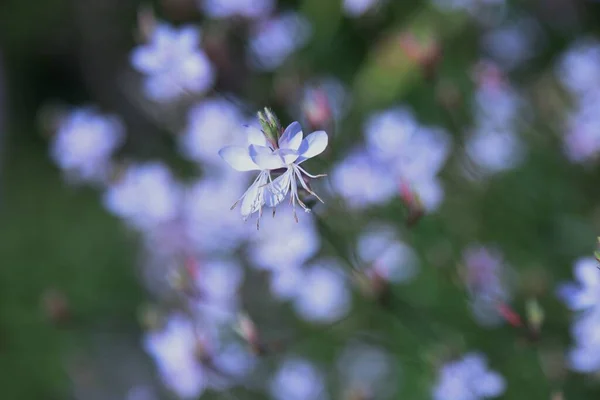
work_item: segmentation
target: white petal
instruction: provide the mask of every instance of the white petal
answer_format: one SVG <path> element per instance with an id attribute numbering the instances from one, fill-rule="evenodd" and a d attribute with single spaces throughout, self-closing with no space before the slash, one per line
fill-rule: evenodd
<path id="1" fill-rule="evenodd" d="M 245 196 L 242 202 L 241 209 L 241 213 L 244 219 L 248 218 L 250 215 L 259 210 L 264 203 L 265 184 L 267 180 L 267 176 L 265 172 L 261 172 L 261 174 L 257 180 L 251 186 Z"/>
<path id="2" fill-rule="evenodd" d="M 219 155 L 233 168 L 239 171 L 243 171 L 258 170 L 260 169 L 253 161 L 249 153 L 249 149 L 244 147 L 238 146 L 230 146 L 224 148 L 219 151 Z"/>
<path id="3" fill-rule="evenodd" d="M 299 155 L 298 151 L 290 149 L 279 149 L 275 151 L 275 154 L 279 155 L 283 161 L 286 165 L 293 163 L 299 156 Z"/>
<path id="4" fill-rule="evenodd" d="M 151 73 L 156 71 L 160 69 L 164 61 L 158 52 L 154 49 L 149 46 L 140 46 L 133 50 L 130 56 L 130 60 L 133 66 L 137 71 L 145 73 Z"/>
<path id="5" fill-rule="evenodd" d="M 248 136 L 248 145 L 256 145 L 264 147 L 268 147 L 268 143 L 266 138 L 264 134 L 261 130 L 254 126 L 248 125 L 246 129 Z"/>
<path id="6" fill-rule="evenodd" d="M 327 146 L 328 142 L 328 137 L 326 131 L 317 131 L 312 133 L 303 140 L 298 150 L 300 154 L 300 156 L 297 161 L 298 164 L 308 159 L 318 155 L 322 153 Z"/>
<path id="7" fill-rule="evenodd" d="M 595 259 L 590 257 L 586 257 L 576 261 L 574 269 L 575 269 L 575 274 L 580 283 L 585 287 L 598 287 L 600 284 L 600 275 L 599 264 Z"/>
<path id="8" fill-rule="evenodd" d="M 250 156 L 253 162 L 260 167 L 261 170 L 269 170 L 281 168 L 285 166 L 282 159 L 279 154 L 272 152 L 269 148 L 255 145 L 251 145 L 249 148 L 250 152 Z"/>
<path id="9" fill-rule="evenodd" d="M 282 149 L 287 149 L 298 150 L 302 142 L 303 135 L 301 125 L 297 122 L 293 122 L 287 127 L 282 135 L 279 140 L 279 147 Z"/>
<path id="10" fill-rule="evenodd" d="M 290 181 L 292 174 L 292 172 L 289 168 L 285 173 L 274 180 L 267 188 L 265 195 L 265 204 L 269 207 L 274 207 L 284 200 L 290 188 Z"/>

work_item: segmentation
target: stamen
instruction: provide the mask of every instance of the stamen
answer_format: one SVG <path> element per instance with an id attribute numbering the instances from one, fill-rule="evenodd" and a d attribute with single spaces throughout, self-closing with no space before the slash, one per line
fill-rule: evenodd
<path id="1" fill-rule="evenodd" d="M 309 193 L 315 197 L 322 203 L 324 204 L 324 202 L 315 192 L 310 189 L 302 177 L 300 173 L 301 172 L 296 169 L 294 169 L 294 171 L 298 177 L 300 181 L 302 187 Z M 298 167 L 296 168 L 300 169 L 302 168 Z"/>
<path id="2" fill-rule="evenodd" d="M 312 175 L 308 173 L 308 172 L 298 165 L 294 165 L 295 168 L 297 168 L 304 173 L 304 174 L 313 179 L 324 177 L 325 177 L 328 175 L 326 174 Z"/>

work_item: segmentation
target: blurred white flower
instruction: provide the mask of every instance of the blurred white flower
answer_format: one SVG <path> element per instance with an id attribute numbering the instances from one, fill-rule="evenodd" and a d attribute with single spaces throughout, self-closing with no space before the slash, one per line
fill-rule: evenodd
<path id="1" fill-rule="evenodd" d="M 147 333 L 144 338 L 144 348 L 156 363 L 162 379 L 166 387 L 183 399 L 194 399 L 202 395 L 206 389 L 225 390 L 237 384 L 254 366 L 254 358 L 237 343 L 228 343 L 224 345 L 207 341 L 207 338 L 202 336 L 201 330 L 188 319 L 180 314 L 172 314 L 169 318 L 166 325 L 162 330 Z"/>
<path id="2" fill-rule="evenodd" d="M 558 291 L 558 295 L 566 304 L 569 308 L 575 311 L 590 310 L 596 312 L 600 315 L 600 274 L 599 263 L 593 257 L 579 258 L 575 263 L 574 268 L 574 272 L 578 283 L 564 283 L 559 286 Z"/>
<path id="3" fill-rule="evenodd" d="M 245 144 L 247 139 L 242 126 L 244 119 L 238 107 L 233 103 L 221 98 L 205 99 L 189 109 L 187 126 L 179 137 L 179 143 L 182 153 L 188 158 L 195 161 L 211 164 L 211 169 L 218 166 L 219 157 L 217 152 L 226 145 L 239 144 Z"/>
<path id="4" fill-rule="evenodd" d="M 281 66 L 290 55 L 303 46 L 308 40 L 311 34 L 311 27 L 308 20 L 299 14 L 291 12 L 287 12 L 282 14 L 260 22 L 258 24 L 255 31 L 250 38 L 249 51 L 254 67 L 260 70 L 269 71 L 273 70 Z"/>
<path id="5" fill-rule="evenodd" d="M 395 181 L 399 187 L 401 182 L 410 185 L 419 196 L 426 210 L 431 212 L 437 209 L 443 198 L 443 190 L 436 177 L 448 157 L 450 149 L 449 135 L 440 128 L 420 126 L 411 112 L 404 107 L 394 107 L 374 114 L 367 119 L 365 126 L 365 134 L 369 155 L 379 162 L 388 174 L 393 174 Z"/>
<path id="6" fill-rule="evenodd" d="M 254 265 L 260 269 L 273 270 L 292 268 L 300 266 L 316 253 L 320 245 L 319 236 L 312 217 L 308 215 L 297 223 L 292 218 L 265 218 L 260 231 L 253 235 L 254 241 L 248 249 L 250 258 Z"/>
<path id="7" fill-rule="evenodd" d="M 574 266 L 574 271 L 577 281 L 576 283 L 562 283 L 557 290 L 558 297 L 572 310 L 579 312 L 571 330 L 572 336 L 575 342 L 568 355 L 569 366 L 575 371 L 589 373 L 600 371 L 600 272 L 598 261 L 590 257 L 577 259 Z"/>
<path id="8" fill-rule="evenodd" d="M 328 398 L 325 386 L 325 382 L 320 371 L 309 362 L 303 359 L 295 358 L 291 358 L 284 361 L 275 375 L 272 379 L 269 386 L 269 391 L 272 398 L 278 400 L 325 400 Z"/>
<path id="9" fill-rule="evenodd" d="M 397 234 L 391 226 L 376 225 L 372 225 L 367 227 L 358 239 L 357 250 L 359 256 L 367 269 L 367 274 L 374 274 L 390 282 L 397 283 L 411 279 L 417 272 L 418 264 L 418 260 L 416 255 L 412 249 L 397 238 Z"/>
<path id="10" fill-rule="evenodd" d="M 575 344 L 570 350 L 568 354 L 568 363 L 571 369 L 584 373 L 595 373 L 600 371 L 600 314 L 595 312 L 582 315 L 578 317 L 572 327 L 571 331 Z"/>
<path id="11" fill-rule="evenodd" d="M 497 397 L 504 393 L 506 386 L 504 378 L 498 373 L 488 369 L 486 359 L 482 354 L 476 353 L 468 353 L 462 359 L 445 364 L 439 372 L 438 380 L 432 391 L 434 400 L 476 400 Z"/>
<path id="12" fill-rule="evenodd" d="M 208 319 L 213 322 L 218 323 L 232 322 L 235 318 L 237 314 L 239 300 L 238 295 L 243 279 L 243 269 L 238 263 L 230 260 L 204 260 L 200 261 L 196 279 L 196 283 L 200 295 L 198 307 L 202 312 L 205 318 L 203 322 L 208 323 Z"/>
<path id="13" fill-rule="evenodd" d="M 320 260 L 307 267 L 303 278 L 299 283 L 299 287 L 293 301 L 294 307 L 299 316 L 307 321 L 315 323 L 331 323 L 339 320 L 345 316 L 350 311 L 351 303 L 351 294 L 342 269 L 332 260 Z"/>
<path id="14" fill-rule="evenodd" d="M 274 0 L 197 0 L 204 13 L 211 17 L 216 19 L 229 18 L 237 16 L 249 18 L 255 18 L 267 16 L 271 13 L 274 7 Z"/>
<path id="15" fill-rule="evenodd" d="M 339 356 L 336 363 L 342 381 L 342 385 L 352 391 L 369 395 L 373 398 L 381 399 L 391 397 L 398 386 L 398 371 L 396 366 L 398 363 L 393 358 L 388 351 L 372 345 L 368 345 L 363 343 L 350 342 L 343 350 Z"/>
<path id="16" fill-rule="evenodd" d="M 376 6 L 382 0 L 343 0 L 343 9 L 346 15 L 353 17 L 358 17 L 362 15 L 368 11 Z"/>
<path id="17" fill-rule="evenodd" d="M 296 296 L 299 291 L 305 275 L 304 270 L 298 266 L 288 266 L 284 268 L 279 268 L 271 271 L 270 282 L 270 288 L 273 295 L 281 300 L 289 300 Z"/>
<path id="18" fill-rule="evenodd" d="M 189 188 L 186 192 L 182 211 L 187 234 L 195 250 L 204 253 L 224 253 L 229 252 L 236 248 L 247 238 L 251 228 L 244 224 L 240 224 L 238 214 L 230 210 L 230 205 L 236 201 L 240 192 L 246 187 L 247 181 L 245 177 L 233 172 L 220 177 L 208 177 L 200 180 Z"/>
<path id="19" fill-rule="evenodd" d="M 369 157 L 364 149 L 359 148 L 354 150 L 343 160 L 335 166 L 331 174 L 331 182 L 333 189 L 343 197 L 351 208 L 361 209 L 371 206 L 384 204 L 391 200 L 398 192 L 400 184 L 388 171 Z"/>
<path id="20" fill-rule="evenodd" d="M 113 153 L 121 144 L 124 138 L 124 126 L 120 119 L 113 115 L 103 115 L 91 108 L 78 108 L 73 111 L 62 120 L 53 138 L 51 146 L 51 157 L 60 168 L 66 172 L 68 178 L 78 181 L 105 181 L 110 171 L 110 159 Z"/>
<path id="21" fill-rule="evenodd" d="M 498 310 L 498 304 L 507 302 L 510 298 L 507 281 L 507 268 L 501 254 L 498 250 L 492 248 L 479 245 L 471 245 L 464 250 L 463 255 L 464 278 L 465 284 L 470 296 L 472 310 L 477 321 L 483 326 L 494 327 L 501 323 L 503 320 Z"/>
<path id="22" fill-rule="evenodd" d="M 537 23 L 534 19 L 526 17 L 520 17 L 492 30 L 483 36 L 482 43 L 486 51 L 506 69 L 513 69 L 534 56 L 541 50 L 540 29 Z"/>
<path id="23" fill-rule="evenodd" d="M 165 385 L 172 390 L 181 398 L 190 399 L 199 397 L 207 387 L 207 377 L 203 368 L 199 362 L 197 350 L 198 343 L 193 324 L 187 319 L 180 315 L 173 315 L 169 319 L 165 329 L 159 332 L 152 332 L 147 334 L 144 339 L 144 348 L 154 359 Z"/>
<path id="24" fill-rule="evenodd" d="M 172 221 L 177 217 L 181 193 L 181 187 L 174 179 L 169 169 L 163 164 L 159 162 L 130 165 L 119 180 L 108 187 L 103 198 L 104 205 L 112 213 L 120 217 L 133 226 L 144 231 L 155 227 L 160 224 Z"/>
<path id="25" fill-rule="evenodd" d="M 574 111 L 570 111 L 567 117 L 566 130 L 564 137 L 564 144 L 565 152 L 569 160 L 573 162 L 580 163 L 595 160 L 600 152 L 600 116 L 597 112 L 597 101 L 600 100 L 600 88 L 595 92 L 579 96 L 579 103 Z"/>
<path id="26" fill-rule="evenodd" d="M 517 135 L 509 131 L 481 130 L 477 130 L 469 137 L 465 146 L 466 152 L 470 159 L 487 173 L 496 173 L 513 168 L 523 161 L 524 153 L 524 149 L 521 141 Z"/>
<path id="27" fill-rule="evenodd" d="M 584 38 L 575 42 L 565 53 L 557 65 L 556 74 L 561 82 L 571 91 L 577 95 L 583 95 L 591 90 L 596 92 L 600 87 L 600 42 L 594 38 Z"/>
<path id="28" fill-rule="evenodd" d="M 206 92 L 213 84 L 215 77 L 214 68 L 205 54 L 199 47 L 200 37 L 200 31 L 192 26 L 187 26 L 176 28 L 165 23 L 160 23 L 154 29 L 149 43 L 136 47 L 131 53 L 130 59 L 133 67 L 142 74 L 146 75 L 144 85 L 145 94 L 154 101 L 165 102 L 173 100 L 185 93 L 201 94 Z"/>

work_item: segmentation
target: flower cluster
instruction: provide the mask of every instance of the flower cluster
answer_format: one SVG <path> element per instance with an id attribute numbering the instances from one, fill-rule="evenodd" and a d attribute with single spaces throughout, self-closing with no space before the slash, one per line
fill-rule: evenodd
<path id="1" fill-rule="evenodd" d="M 342 195 L 352 208 L 362 208 L 372 205 L 384 204 L 397 194 L 401 185 L 407 184 L 417 193 L 425 208 L 432 212 L 441 204 L 443 197 L 443 189 L 437 178 L 437 174 L 445 162 L 449 152 L 450 144 L 447 134 L 439 128 L 420 125 L 408 109 L 401 107 L 395 107 L 372 115 L 365 124 L 366 148 L 357 148 L 335 168 L 332 174 L 332 184 L 335 190 Z"/>

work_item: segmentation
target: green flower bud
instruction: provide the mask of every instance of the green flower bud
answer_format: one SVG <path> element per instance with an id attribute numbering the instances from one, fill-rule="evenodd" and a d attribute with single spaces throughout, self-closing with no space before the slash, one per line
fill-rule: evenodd
<path id="1" fill-rule="evenodd" d="M 273 112 L 269 108 L 265 107 L 263 111 L 258 111 L 258 118 L 262 128 L 263 132 L 267 138 L 267 139 L 273 146 L 273 147 L 277 148 L 278 140 L 282 132 L 282 129 L 279 121 Z"/>

